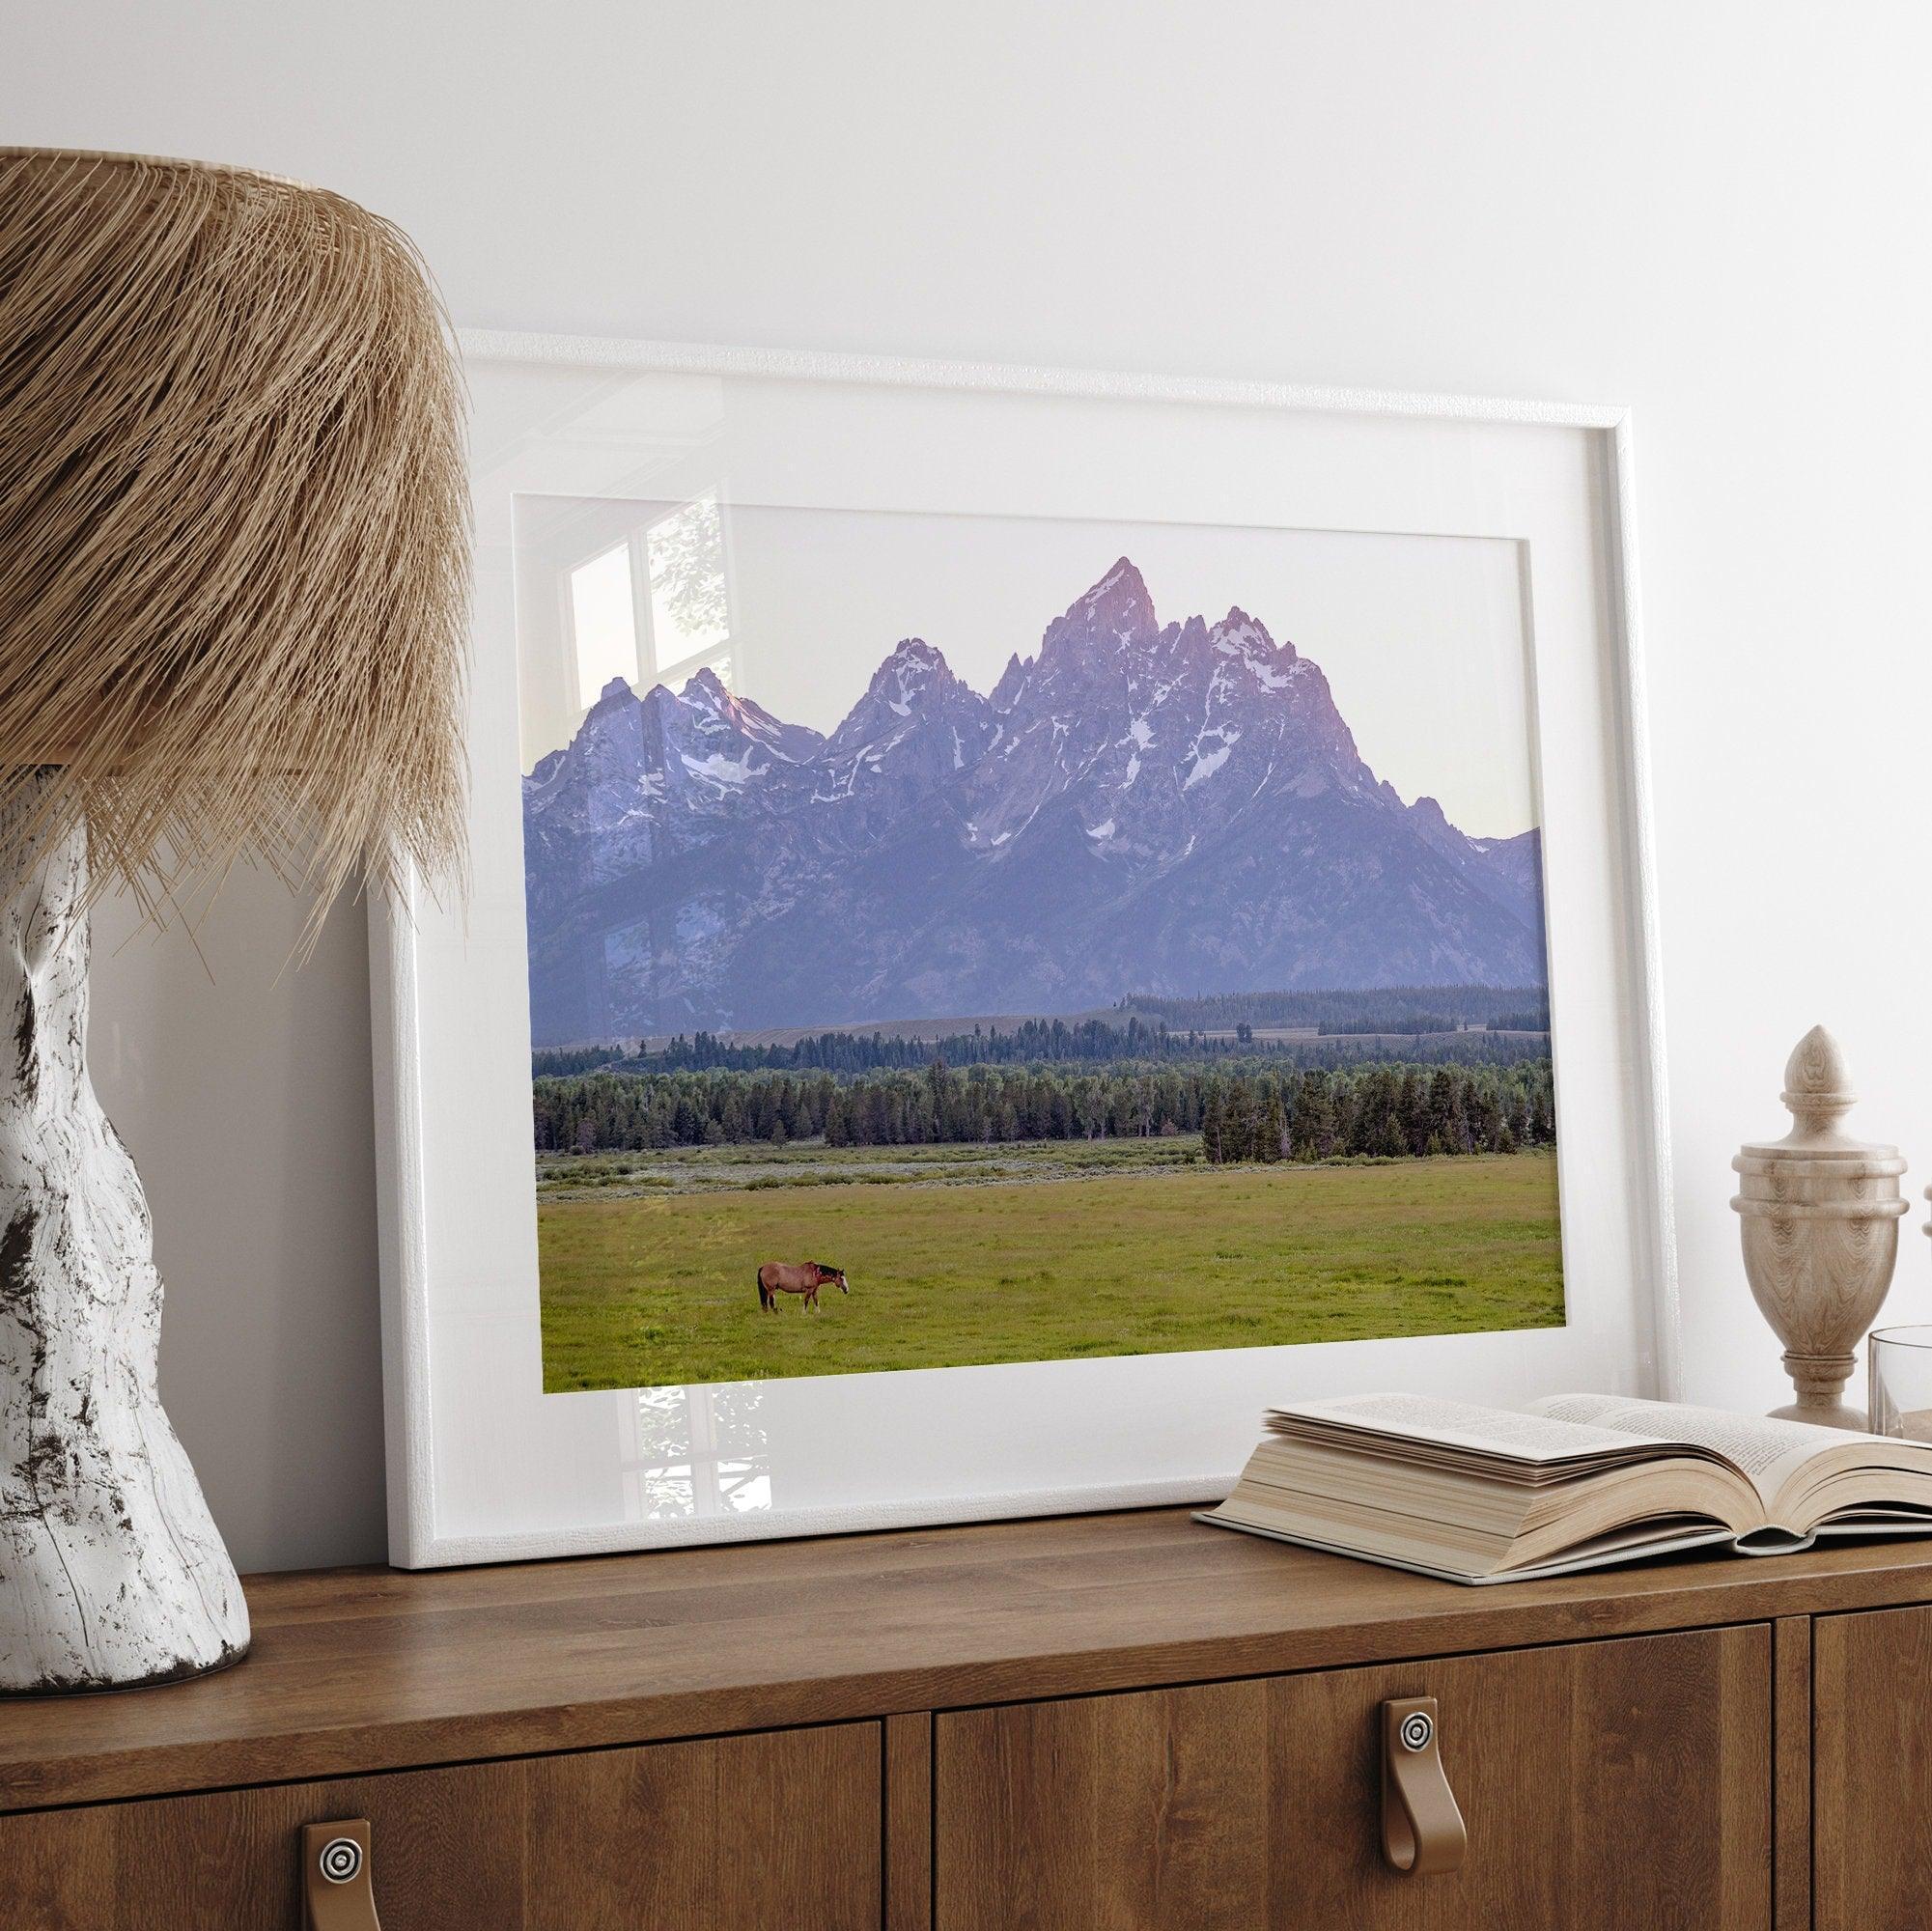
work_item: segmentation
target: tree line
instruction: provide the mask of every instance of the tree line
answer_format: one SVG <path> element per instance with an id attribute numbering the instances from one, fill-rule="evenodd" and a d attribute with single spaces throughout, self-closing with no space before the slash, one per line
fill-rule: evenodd
<path id="1" fill-rule="evenodd" d="M 617 1046 L 537 1049 L 533 1054 L 533 1077 L 559 1077 L 600 1070 L 635 1074 L 699 1071 L 830 1073 L 840 1076 L 922 1068 L 938 1059 L 955 1068 L 1081 1063 L 1098 1065 L 1155 1060 L 1246 1059 L 1262 1053 L 1295 1066 L 1330 1065 L 1353 1059 L 1457 1059 L 1468 1063 L 1503 1062 L 1543 1052 L 1545 1047 L 1480 1031 L 1462 1031 L 1456 1019 L 1415 1017 L 1413 1025 L 1336 1026 L 1324 1037 L 1256 1041 L 1251 1023 L 1240 1021 L 1232 1038 L 1216 1039 L 1131 1017 L 1117 1024 L 1103 1021 L 1027 1020 L 1009 1029 L 983 1025 L 936 1040 L 827 1031 L 785 1045 L 736 1045 L 726 1036 L 700 1029 L 646 1053 L 627 1054 Z M 1367 1031 L 1400 1037 L 1399 1046 L 1359 1036 Z"/>
<path id="2" fill-rule="evenodd" d="M 1346 1037 L 1372 1034 L 1414 1036 L 1451 1034 L 1474 1029 L 1472 1022 L 1441 1014 L 1405 1013 L 1355 1021 L 1323 1023 L 1318 1030 L 1323 1037 Z M 1526 1009 L 1500 1013 L 1490 1018 L 1481 1030 L 1539 1032 L 1547 1034 L 1551 1027 L 1547 1010 Z M 1237 1037 L 1251 1036 L 1253 1028 L 1246 1021 L 1237 1026 Z"/>
<path id="3" fill-rule="evenodd" d="M 1457 1025 L 1506 1025 L 1526 1016 L 1541 1016 L 1541 1025 L 1520 1029 L 1548 1031 L 1548 993 L 1541 988 L 1500 988 L 1485 986 L 1410 986 L 1366 990 L 1278 991 L 1179 997 L 1134 994 L 1116 1001 L 1116 1013 L 1136 1016 L 1177 1029 L 1228 1030 L 1243 1024 L 1263 1028 L 1312 1027 L 1324 1033 L 1380 1032 L 1402 1033 L 1454 1029 Z"/>
<path id="4" fill-rule="evenodd" d="M 1510 1152 L 1554 1144 L 1555 1123 L 1550 1060 L 1523 1060 L 1507 1068 L 1399 1065 L 1304 1071 L 1288 1079 L 1269 1076 L 1215 1083 L 1206 1096 L 1201 1129 L 1204 1154 L 1209 1162 L 1306 1161 L 1354 1156 L 1395 1158 Z"/>
<path id="5" fill-rule="evenodd" d="M 603 1071 L 539 1077 L 533 1083 L 535 1145 L 538 1152 L 595 1153 L 820 1138 L 834 1147 L 1120 1138 L 1198 1133 L 1212 1162 L 1508 1152 L 1554 1143 L 1555 1130 L 1551 1063 L 1547 1058 L 1491 1064 L 1374 1062 L 1299 1070 L 1261 1063 L 1145 1063 L 1079 1073 L 1050 1066 L 956 1068 L 936 1057 L 918 1070 L 889 1069 L 852 1077 L 712 1069 L 661 1072 Z"/>

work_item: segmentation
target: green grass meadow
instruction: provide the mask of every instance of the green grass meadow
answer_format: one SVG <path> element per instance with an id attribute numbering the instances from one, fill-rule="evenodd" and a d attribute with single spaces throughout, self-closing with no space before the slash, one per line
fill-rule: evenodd
<path id="1" fill-rule="evenodd" d="M 1310 1165 L 1203 1165 L 1197 1136 L 1144 1140 L 862 1149 L 738 1147 L 540 1161 L 538 1192 L 546 1390 L 742 1380 L 1554 1326 L 1563 1323 L 1555 1159 L 1550 1152 Z M 853 1292 L 825 1289 L 819 1317 L 786 1295 L 776 1315 L 761 1312 L 753 1277 L 761 1261 L 808 1259 L 845 1268 Z"/>

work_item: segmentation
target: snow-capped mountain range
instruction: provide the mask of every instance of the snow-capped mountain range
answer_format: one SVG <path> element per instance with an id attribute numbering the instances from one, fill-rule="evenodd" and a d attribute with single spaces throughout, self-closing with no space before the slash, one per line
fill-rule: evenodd
<path id="1" fill-rule="evenodd" d="M 831 736 L 781 721 L 702 670 L 679 691 L 609 684 L 567 747 L 543 759 L 522 785 L 533 1033 L 539 1046 L 705 1028 L 828 1025 L 886 1018 L 1087 1010 L 1124 995 L 1453 983 L 1545 984 L 1539 834 L 1472 839 L 1450 825 L 1432 798 L 1408 804 L 1363 763 L 1319 667 L 1243 611 L 1161 625 L 1140 573 L 1125 557 L 1048 627 L 1036 656 L 1012 658 L 990 696 L 974 692 L 923 639 L 901 641 Z"/>

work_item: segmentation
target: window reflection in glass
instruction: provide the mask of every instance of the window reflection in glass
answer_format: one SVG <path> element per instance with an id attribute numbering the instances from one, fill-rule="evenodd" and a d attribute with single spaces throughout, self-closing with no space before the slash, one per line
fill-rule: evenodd
<path id="1" fill-rule="evenodd" d="M 720 510 L 714 493 L 691 501 L 650 526 L 645 539 L 651 593 L 651 615 L 655 666 L 658 676 L 698 658 L 712 658 L 729 639 L 729 612 Z"/>
<path id="2" fill-rule="evenodd" d="M 579 707 L 588 708 L 611 679 L 620 677 L 634 685 L 639 675 L 638 639 L 630 544 L 620 544 L 570 571 L 570 595 Z"/>
<path id="3" fill-rule="evenodd" d="M 727 687 L 733 687 L 733 659 L 723 519 L 714 490 L 666 511 L 661 505 L 636 505 L 637 521 L 623 540 L 579 562 L 564 564 L 577 714 L 588 710 L 613 679 L 621 679 L 640 693 L 660 681 L 678 689 L 701 669 L 710 668 Z"/>
<path id="4" fill-rule="evenodd" d="M 635 1440 L 626 1444 L 625 1470 L 627 1515 L 631 1519 L 705 1518 L 772 1507 L 768 1434 L 760 1416 L 764 1391 L 753 1385 L 708 1387 L 668 1386 L 637 1390 L 634 1418 Z"/>

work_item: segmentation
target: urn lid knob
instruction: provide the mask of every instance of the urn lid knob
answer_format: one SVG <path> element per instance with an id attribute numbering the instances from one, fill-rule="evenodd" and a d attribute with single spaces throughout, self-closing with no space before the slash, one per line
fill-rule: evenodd
<path id="1" fill-rule="evenodd" d="M 1895 1160 L 1895 1146 L 1862 1141 L 1840 1131 L 1840 1122 L 1857 1101 L 1841 1050 L 1835 1039 L 1823 1025 L 1812 1027 L 1796 1045 L 1785 1065 L 1781 1100 L 1793 1116 L 1792 1129 L 1779 1139 L 1745 1144 L 1733 1164 L 1740 1172 L 1778 1165 L 1795 1172 L 1794 1161 L 1861 1162 Z"/>
<path id="2" fill-rule="evenodd" d="M 1785 1065 L 1782 1102 L 1794 1115 L 1793 1140 L 1834 1135 L 1833 1130 L 1856 1102 L 1842 1051 L 1834 1038 L 1823 1025 L 1814 1025 L 1797 1044 Z"/>

